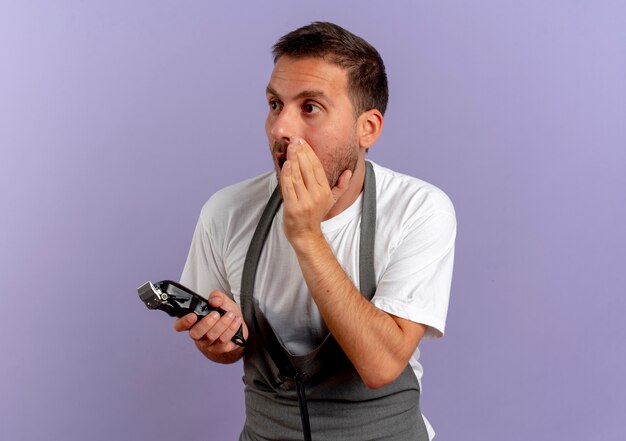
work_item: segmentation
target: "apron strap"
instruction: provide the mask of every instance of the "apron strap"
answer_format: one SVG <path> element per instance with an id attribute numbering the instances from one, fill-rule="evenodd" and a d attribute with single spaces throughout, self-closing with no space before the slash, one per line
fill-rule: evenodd
<path id="1" fill-rule="evenodd" d="M 265 207 L 254 233 L 245 258 L 241 286 L 241 305 L 243 316 L 247 323 L 251 323 L 253 312 L 253 294 L 258 264 L 263 247 L 270 230 L 273 220 L 282 203 L 282 198 L 280 192 L 279 187 L 277 186 Z"/>
<path id="2" fill-rule="evenodd" d="M 364 187 L 360 238 L 359 261 L 359 287 L 361 292 L 368 300 L 372 299 L 376 289 L 376 281 L 374 267 L 374 253 L 376 222 L 377 213 L 376 202 L 376 182 L 372 164 L 366 160 L 366 173 Z"/>

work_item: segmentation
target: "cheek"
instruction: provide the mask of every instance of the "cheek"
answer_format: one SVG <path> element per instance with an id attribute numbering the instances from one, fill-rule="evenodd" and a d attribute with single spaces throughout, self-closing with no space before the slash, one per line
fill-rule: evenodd
<path id="1" fill-rule="evenodd" d="M 354 132 L 352 128 L 333 126 L 329 127 L 307 127 L 307 136 L 304 137 L 319 157 L 332 157 L 334 152 L 354 143 Z"/>
<path id="2" fill-rule="evenodd" d="M 309 144 L 316 155 L 321 159 L 325 157 L 329 148 L 333 143 L 332 139 L 327 131 L 323 129 L 315 127 L 308 127 L 303 134 L 303 137 L 308 144 Z"/>

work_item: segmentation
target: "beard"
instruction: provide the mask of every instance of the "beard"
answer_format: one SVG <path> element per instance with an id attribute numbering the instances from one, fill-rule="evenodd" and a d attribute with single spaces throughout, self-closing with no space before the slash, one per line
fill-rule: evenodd
<path id="1" fill-rule="evenodd" d="M 349 143 L 335 149 L 329 156 L 327 163 L 322 162 L 328 183 L 331 189 L 335 187 L 341 175 L 345 170 L 350 170 L 353 174 L 358 162 L 358 155 L 359 149 L 355 139 Z M 286 154 L 289 143 L 283 140 L 276 140 L 272 146 L 271 150 L 275 161 L 277 178 L 280 186 L 280 171 L 286 160 Z"/>

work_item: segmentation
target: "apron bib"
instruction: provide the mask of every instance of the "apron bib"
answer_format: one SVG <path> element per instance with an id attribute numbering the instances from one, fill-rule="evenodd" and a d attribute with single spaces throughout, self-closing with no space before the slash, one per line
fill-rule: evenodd
<path id="1" fill-rule="evenodd" d="M 239 441 L 277 440 L 284 441 L 318 440 L 365 441 L 391 440 L 396 441 L 428 441 L 428 435 L 419 407 L 420 388 L 412 368 L 408 365 L 395 381 L 379 389 L 370 389 L 365 385 L 347 357 L 330 333 L 318 347 L 305 355 L 293 355 L 286 349 L 261 310 L 253 296 L 257 267 L 262 250 L 273 221 L 282 201 L 278 187 L 266 205 L 249 246 L 244 265 L 241 288 L 241 305 L 243 316 L 250 332 L 244 358 L 246 421 Z M 363 199 L 359 253 L 359 289 L 369 301 L 373 297 L 376 288 L 373 257 L 376 222 L 376 192 L 375 177 L 372 165 L 367 160 Z"/>

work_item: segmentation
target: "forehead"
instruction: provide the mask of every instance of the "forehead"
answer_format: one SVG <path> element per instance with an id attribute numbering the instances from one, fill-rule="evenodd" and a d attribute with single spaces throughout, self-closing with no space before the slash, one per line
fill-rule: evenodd
<path id="1" fill-rule="evenodd" d="M 307 90 L 320 92 L 327 96 L 337 98 L 344 96 L 347 98 L 347 71 L 339 66 L 328 62 L 320 58 L 310 58 L 296 59 L 285 56 L 278 59 L 273 69 L 269 83 L 267 88 L 287 98 Z"/>

